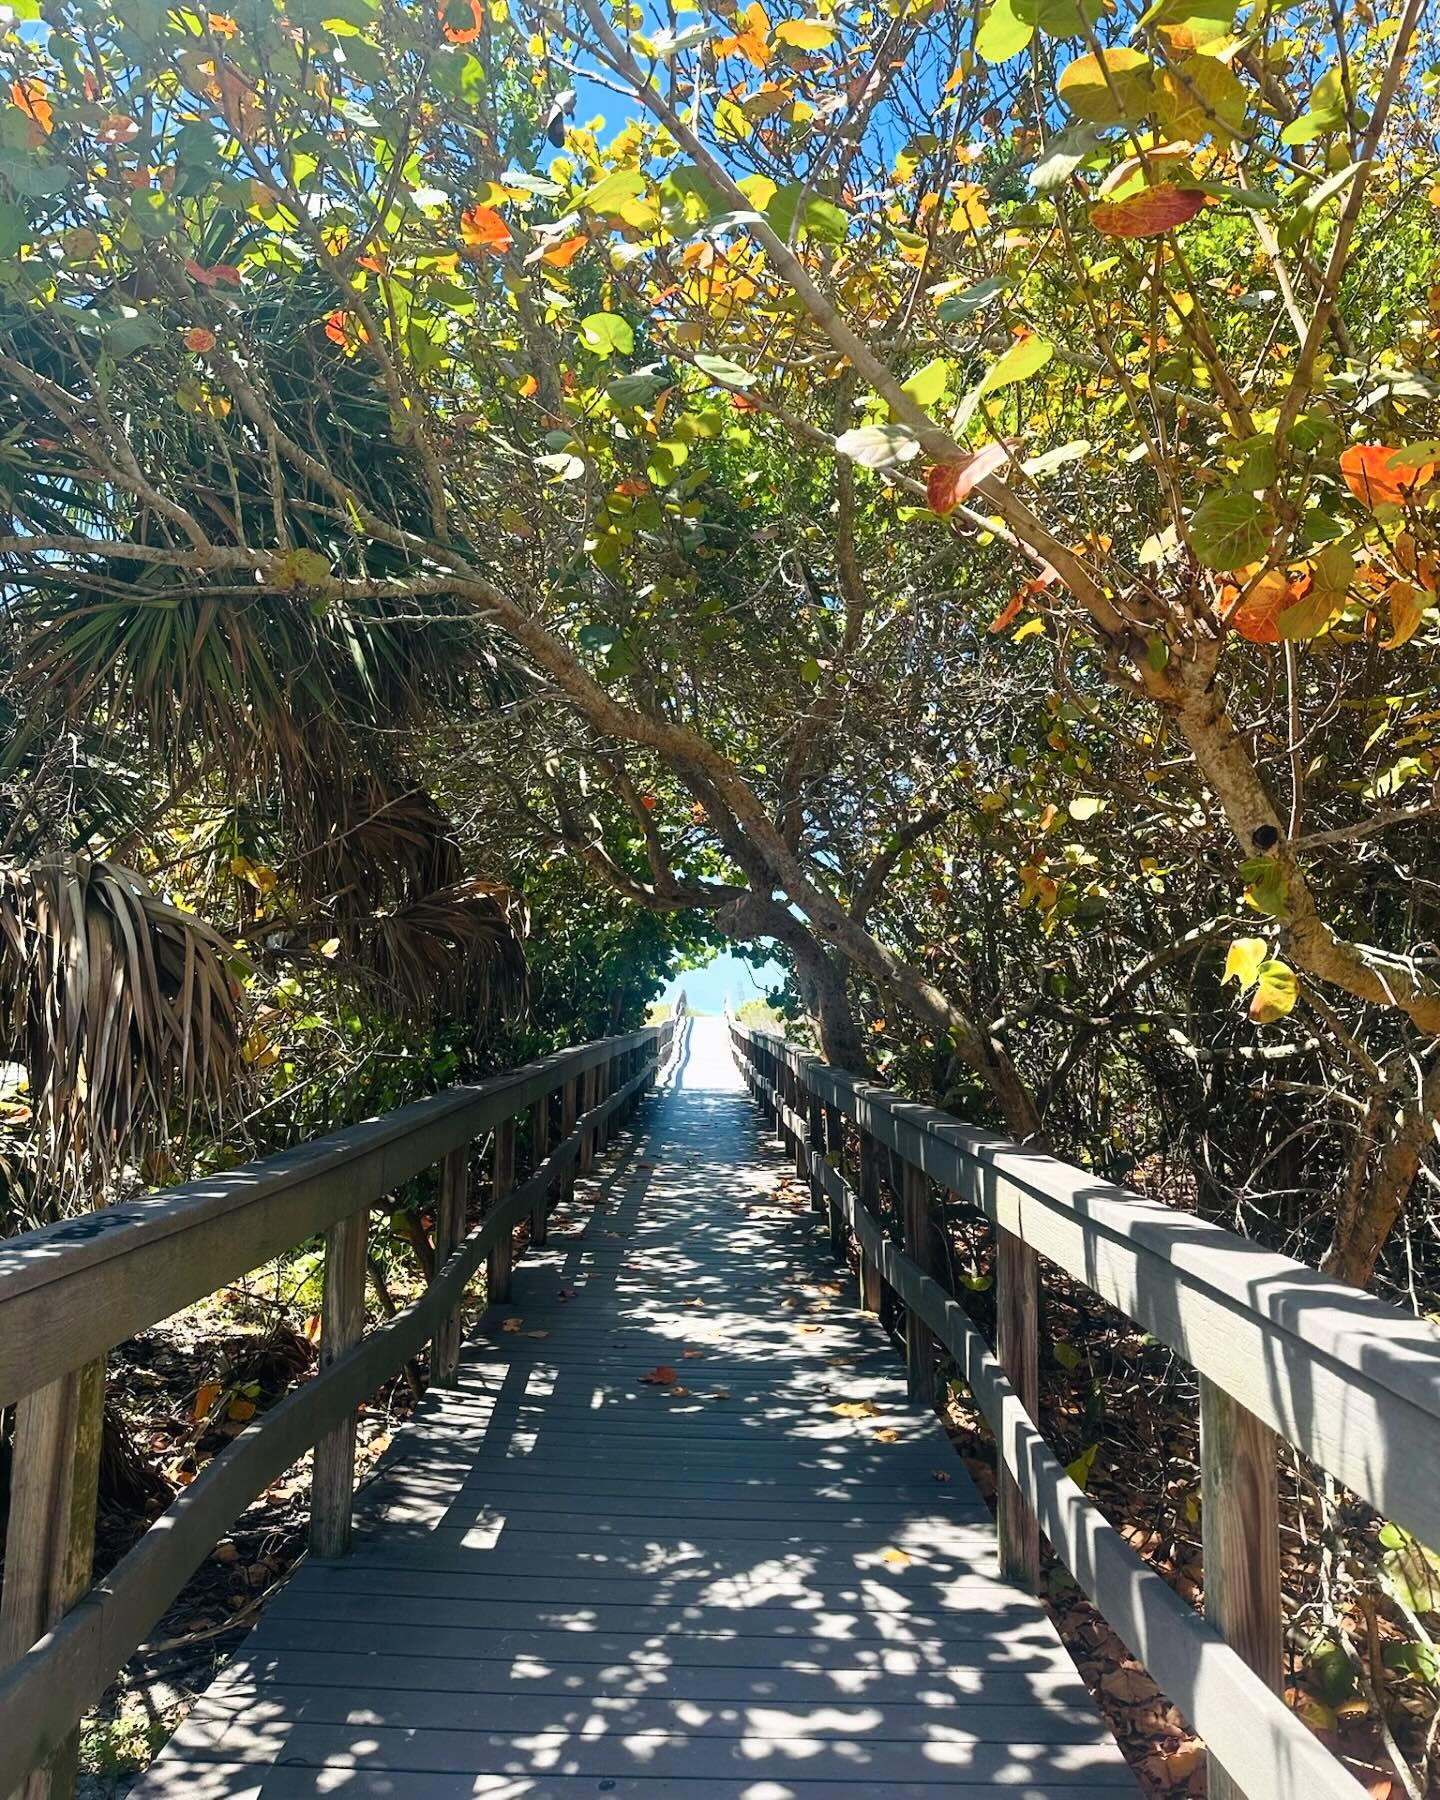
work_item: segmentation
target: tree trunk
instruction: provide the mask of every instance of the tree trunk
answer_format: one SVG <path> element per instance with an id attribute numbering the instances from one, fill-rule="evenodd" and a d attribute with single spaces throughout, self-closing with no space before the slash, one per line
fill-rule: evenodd
<path id="1" fill-rule="evenodd" d="M 871 1072 L 863 1039 L 850 1002 L 843 963 L 816 938 L 804 923 L 784 906 L 754 892 L 720 910 L 715 921 L 734 942 L 748 942 L 757 937 L 770 937 L 783 944 L 794 958 L 803 997 L 815 1023 L 823 1055 L 834 1066 L 859 1075 Z"/>
<path id="2" fill-rule="evenodd" d="M 1401 1217 L 1426 1149 L 1435 1143 L 1435 1124 L 1440 1111 L 1440 1059 L 1438 1055 L 1423 1079 L 1418 1093 L 1400 1106 L 1389 1141 L 1381 1153 L 1373 1178 L 1367 1179 L 1369 1153 L 1388 1107 L 1381 1097 L 1368 1109 L 1348 1178 L 1339 1198 L 1334 1239 L 1323 1266 L 1324 1272 L 1358 1287 L 1368 1287 L 1386 1241 Z"/>

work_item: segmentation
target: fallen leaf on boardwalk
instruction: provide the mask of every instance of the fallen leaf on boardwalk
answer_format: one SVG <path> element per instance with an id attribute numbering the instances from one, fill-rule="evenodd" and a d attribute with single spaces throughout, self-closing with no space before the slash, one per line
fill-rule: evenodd
<path id="1" fill-rule="evenodd" d="M 502 1329 L 508 1333 L 518 1333 L 522 1328 L 524 1320 L 518 1316 L 504 1319 Z"/>
<path id="2" fill-rule="evenodd" d="M 660 1386 L 669 1386 L 677 1380 L 677 1372 L 674 1368 L 667 1365 L 659 1365 L 651 1371 L 640 1375 L 638 1379 L 643 1383 Z"/>
<path id="3" fill-rule="evenodd" d="M 682 1385 L 677 1384 L 666 1389 L 668 1395 L 672 1397 L 683 1397 L 688 1396 L 689 1390 Z"/>
<path id="4" fill-rule="evenodd" d="M 882 1553 L 884 1561 L 896 1567 L 906 1567 L 913 1561 L 909 1554 L 898 1548 L 889 1547 Z"/>
<path id="5" fill-rule="evenodd" d="M 1163 1755 L 1160 1759 L 1166 1777 L 1172 1781 L 1185 1780 L 1205 1762 L 1206 1752 L 1204 1742 L 1197 1739 L 1181 1745 L 1173 1751 Z"/>
<path id="6" fill-rule="evenodd" d="M 938 1482 L 947 1483 L 952 1479 L 950 1472 L 940 1469 L 936 1469 L 932 1471 L 932 1478 Z"/>
<path id="7" fill-rule="evenodd" d="M 562 1287 L 559 1291 L 559 1298 L 563 1303 L 576 1297 L 576 1290 L 572 1288 L 568 1288 Z"/>
<path id="8" fill-rule="evenodd" d="M 1156 1697 L 1158 1690 L 1152 1680 L 1138 1669 L 1123 1666 L 1102 1677 L 1101 1685 L 1105 1692 L 1120 1701 L 1135 1704 L 1151 1700 Z"/>
<path id="9" fill-rule="evenodd" d="M 689 1308 L 704 1308 L 705 1302 L 700 1297 L 688 1297 L 682 1301 L 682 1305 Z"/>
<path id="10" fill-rule="evenodd" d="M 548 1337 L 548 1330 L 530 1330 L 524 1334 L 531 1339 L 542 1339 Z"/>
<path id="11" fill-rule="evenodd" d="M 803 1323 L 799 1325 L 798 1330 L 803 1333 L 812 1334 L 818 1333 L 824 1328 L 818 1324 L 808 1323 Z"/>
<path id="12" fill-rule="evenodd" d="M 728 1400 L 731 1396 L 729 1390 L 716 1390 L 708 1396 L 710 1399 L 719 1401 Z"/>
<path id="13" fill-rule="evenodd" d="M 702 1349 L 688 1346 L 682 1350 L 682 1356 L 687 1359 L 703 1357 L 705 1353 Z"/>
<path id="14" fill-rule="evenodd" d="M 839 1417 L 860 1418 L 876 1414 L 878 1409 L 873 1400 L 867 1399 L 858 1401 L 837 1403 L 832 1409 Z"/>
<path id="15" fill-rule="evenodd" d="M 881 1442 L 889 1443 L 899 1441 L 901 1433 L 897 1430 L 892 1428 L 883 1428 L 876 1431 L 875 1436 Z"/>

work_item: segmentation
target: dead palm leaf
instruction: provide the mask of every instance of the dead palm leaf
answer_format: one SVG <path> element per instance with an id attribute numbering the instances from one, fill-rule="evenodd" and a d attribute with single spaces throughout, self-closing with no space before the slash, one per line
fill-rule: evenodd
<path id="1" fill-rule="evenodd" d="M 241 1034 L 233 948 L 205 922 L 163 901 L 135 872 L 84 855 L 46 857 L 27 864 L 0 860 L 0 1054 L 26 1065 L 40 1159 L 52 1173 L 93 1175 L 134 1152 L 147 1138 L 163 1135 L 176 1113 L 183 1122 L 198 1104 L 217 1109 L 241 1070 Z"/>

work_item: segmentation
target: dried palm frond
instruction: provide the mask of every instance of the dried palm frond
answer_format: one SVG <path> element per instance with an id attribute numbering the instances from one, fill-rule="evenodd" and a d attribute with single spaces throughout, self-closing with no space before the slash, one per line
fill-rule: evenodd
<path id="1" fill-rule="evenodd" d="M 175 1112 L 186 1118 L 197 1104 L 217 1107 L 242 1068 L 237 987 L 230 972 L 234 949 L 207 924 L 158 898 L 139 874 L 81 855 L 48 857 L 26 864 L 0 860 L 0 1053 L 27 1068 L 40 1159 L 56 1172 L 101 1171 L 163 1131 Z"/>
<path id="2" fill-rule="evenodd" d="M 347 952 L 399 1010 L 422 1015 L 443 1011 L 472 1018 L 477 1026 L 497 1016 L 514 1016 L 525 1004 L 527 981 L 524 935 L 527 925 L 524 901 L 513 889 L 481 879 L 470 879 L 424 895 L 402 907 L 355 922 L 345 934 Z"/>

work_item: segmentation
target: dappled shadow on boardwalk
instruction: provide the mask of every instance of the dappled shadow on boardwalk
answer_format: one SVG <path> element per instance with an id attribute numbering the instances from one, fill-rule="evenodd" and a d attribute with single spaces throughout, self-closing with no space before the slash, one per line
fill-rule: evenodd
<path id="1" fill-rule="evenodd" d="M 514 1305 L 490 1312 L 455 1393 L 430 1396 L 368 1508 L 368 1526 L 350 1560 L 305 1568 L 227 1677 L 204 1699 L 142 1794 L 424 1796 L 743 1796 L 906 1795 L 1119 1796 L 1135 1790 L 1039 1607 L 999 1580 L 988 1517 L 934 1421 L 907 1405 L 902 1370 L 813 1251 L 813 1225 L 776 1192 L 776 1162 L 760 1155 L 755 1119 L 712 1035 L 698 1031 L 681 1087 L 656 1101 L 644 1125 L 517 1274 Z"/>

